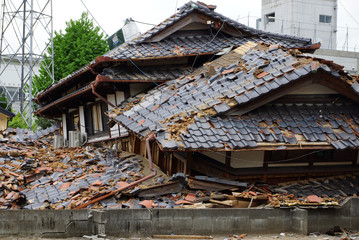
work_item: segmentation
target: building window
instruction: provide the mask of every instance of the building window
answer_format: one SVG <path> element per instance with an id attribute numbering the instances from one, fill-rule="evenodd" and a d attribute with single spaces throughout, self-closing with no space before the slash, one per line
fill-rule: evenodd
<path id="1" fill-rule="evenodd" d="M 327 15 L 320 15 L 319 18 L 319 22 L 324 23 L 331 23 L 332 17 Z"/>
<path id="2" fill-rule="evenodd" d="M 265 16 L 267 24 L 268 23 L 275 22 L 275 13 L 273 12 L 274 13 L 270 13 L 266 15 Z"/>

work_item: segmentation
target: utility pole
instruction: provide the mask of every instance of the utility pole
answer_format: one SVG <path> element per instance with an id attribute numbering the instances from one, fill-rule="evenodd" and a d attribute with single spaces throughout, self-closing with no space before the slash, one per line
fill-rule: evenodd
<path id="1" fill-rule="evenodd" d="M 1 92 L 6 94 L 8 101 L 7 110 L 11 105 L 14 111 L 18 111 L 30 129 L 32 125 L 33 98 L 32 94 L 33 90 L 33 78 L 42 64 L 48 64 L 43 66 L 51 78 L 54 79 L 53 53 L 52 51 L 53 47 L 52 0 L 1 0 L 1 28 L 0 51 L 0 84 Z M 48 49 L 52 50 L 47 55 L 48 62 L 42 61 L 45 53 Z"/>

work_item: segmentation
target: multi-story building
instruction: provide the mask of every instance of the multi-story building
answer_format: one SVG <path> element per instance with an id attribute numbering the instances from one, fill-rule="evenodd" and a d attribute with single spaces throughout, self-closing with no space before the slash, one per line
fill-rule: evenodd
<path id="1" fill-rule="evenodd" d="M 262 7 L 261 20 L 258 21 L 258 27 L 263 30 L 300 37 L 311 38 L 313 42 L 321 42 L 321 48 L 328 49 L 336 49 L 337 17 L 337 0 L 319 0 L 315 1 L 301 0 L 262 0 Z"/>
<path id="2" fill-rule="evenodd" d="M 29 72 L 29 67 L 25 63 L 23 71 L 22 66 L 20 60 L 12 59 L 10 62 L 10 58 L 2 58 L 0 66 L 0 94 L 1 96 L 4 92 L 8 102 L 11 106 L 12 110 L 15 112 L 19 111 L 20 107 L 20 97 L 19 99 L 20 93 L 22 70 L 25 74 Z M 37 73 L 39 69 L 39 66 L 34 66 L 34 73 Z"/>
<path id="3" fill-rule="evenodd" d="M 299 37 L 311 38 L 313 42 L 321 42 L 321 48 L 314 53 L 316 57 L 328 59 L 344 66 L 344 70 L 352 74 L 357 74 L 359 67 L 359 53 L 355 52 L 344 51 L 338 50 L 337 42 L 338 0 L 319 0 L 315 1 L 301 0 L 262 0 L 261 18 L 257 20 L 257 29 Z"/>

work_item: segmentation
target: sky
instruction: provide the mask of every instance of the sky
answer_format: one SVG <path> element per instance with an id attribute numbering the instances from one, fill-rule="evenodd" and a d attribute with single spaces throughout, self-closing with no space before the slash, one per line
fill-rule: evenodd
<path id="1" fill-rule="evenodd" d="M 157 24 L 174 14 L 177 8 L 185 4 L 189 0 L 101 0 L 53 0 L 53 18 L 54 30 L 58 31 L 66 27 L 65 22 L 71 19 L 79 19 L 82 12 L 86 11 L 84 4 L 95 19 L 108 35 L 111 35 L 122 27 L 125 19 L 130 17 L 136 21 L 153 24 Z M 338 0 L 338 25 L 337 48 L 341 49 L 344 43 L 346 37 L 347 27 L 349 28 L 349 50 L 354 50 L 359 51 L 359 17 L 357 13 L 359 9 L 359 0 Z M 256 19 L 260 17 L 261 13 L 261 0 L 202 0 L 202 2 L 218 6 L 216 11 L 232 19 L 247 25 L 249 23 L 250 27 L 255 27 Z M 141 32 L 144 32 L 153 26 L 137 23 Z"/>

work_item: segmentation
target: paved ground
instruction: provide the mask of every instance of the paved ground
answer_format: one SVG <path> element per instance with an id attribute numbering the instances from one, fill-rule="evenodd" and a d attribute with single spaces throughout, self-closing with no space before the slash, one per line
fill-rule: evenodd
<path id="1" fill-rule="evenodd" d="M 275 239 L 282 240 L 299 240 L 297 239 L 306 240 L 352 240 L 356 239 L 359 240 L 359 234 L 354 234 L 347 237 L 346 235 L 338 236 L 332 236 L 320 234 L 311 234 L 307 236 L 300 235 L 288 233 L 282 233 L 280 234 L 254 235 L 250 235 L 242 236 L 245 238 L 236 238 L 232 236 L 217 236 L 213 237 L 213 240 L 238 240 L 236 239 L 253 240 L 257 239 L 264 240 L 271 240 Z M 85 237 L 67 238 L 63 238 L 60 240 L 87 240 L 85 239 L 94 240 L 167 240 L 169 239 L 149 238 L 126 238 L 114 237 L 102 238 L 95 236 L 83 236 Z M 54 240 L 51 238 L 29 237 L 0 237 L 0 240 L 40 240 Z M 185 238 L 188 239 L 190 238 Z"/>

